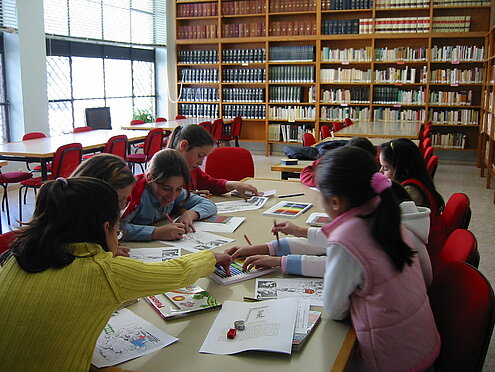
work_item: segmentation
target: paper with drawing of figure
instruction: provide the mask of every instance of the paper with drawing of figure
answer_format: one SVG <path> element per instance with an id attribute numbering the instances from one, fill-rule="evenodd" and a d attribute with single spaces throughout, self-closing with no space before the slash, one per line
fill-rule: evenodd
<path id="1" fill-rule="evenodd" d="M 233 354 L 249 350 L 271 351 L 290 354 L 298 306 L 298 302 L 295 298 L 251 303 L 230 301 L 225 301 L 199 351 L 203 353 L 222 354 Z M 232 339 L 227 338 L 227 333 L 237 320 L 245 320 L 245 330 L 236 330 L 236 336 Z"/>
<path id="2" fill-rule="evenodd" d="M 222 202 L 215 203 L 218 209 L 217 214 L 230 213 L 258 209 L 263 207 L 268 199 L 268 197 L 254 196 L 246 200 L 234 200 Z"/>
<path id="3" fill-rule="evenodd" d="M 323 306 L 322 296 L 323 292 L 323 279 L 313 278 L 292 278 L 288 279 L 266 278 L 256 279 L 255 292 L 255 298 L 260 299 L 271 299 L 296 298 L 301 300 L 305 299 L 309 301 L 312 306 Z"/>
<path id="4" fill-rule="evenodd" d="M 201 250 L 214 248 L 222 246 L 234 241 L 235 239 L 228 238 L 214 234 L 202 231 L 198 231 L 185 234 L 182 239 L 175 241 L 168 241 L 164 243 L 171 245 L 177 248 L 185 249 L 191 252 L 197 252 Z"/>
<path id="5" fill-rule="evenodd" d="M 121 309 L 112 315 L 97 341 L 93 356 L 92 363 L 98 368 L 115 365 L 137 357 L 145 355 L 174 343 L 178 339 L 167 334 L 127 309 Z"/>
<path id="6" fill-rule="evenodd" d="M 130 258 L 145 262 L 161 262 L 165 261 L 181 256 L 181 252 L 180 248 L 172 247 L 160 247 L 156 248 L 131 248 L 130 253 L 129 251 Z"/>

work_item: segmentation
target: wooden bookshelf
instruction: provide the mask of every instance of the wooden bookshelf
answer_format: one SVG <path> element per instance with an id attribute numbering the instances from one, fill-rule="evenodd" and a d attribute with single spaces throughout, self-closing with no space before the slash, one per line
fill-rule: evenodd
<path id="1" fill-rule="evenodd" d="M 490 69 L 487 56 L 495 56 L 492 23 L 493 2 L 480 2 L 469 7 L 453 0 L 417 0 L 409 2 L 409 7 L 401 7 L 403 2 L 391 0 L 338 0 L 334 2 L 326 0 L 205 0 L 201 1 L 175 1 L 176 20 L 175 29 L 178 91 L 183 91 L 177 113 L 188 116 L 207 116 L 229 118 L 239 115 L 243 116 L 242 140 L 264 143 L 267 155 L 275 143 L 291 143 L 305 131 L 312 131 L 318 139 L 320 126 L 342 121 L 349 116 L 352 120 L 432 121 L 434 147 L 475 151 L 485 148 L 482 140 L 488 116 L 485 88 L 493 92 L 495 83 L 488 84 L 486 78 Z M 276 124 L 288 129 L 290 139 L 281 135 L 276 139 Z M 366 9 L 333 9 L 354 5 Z M 455 28 L 457 32 L 446 32 Z"/>

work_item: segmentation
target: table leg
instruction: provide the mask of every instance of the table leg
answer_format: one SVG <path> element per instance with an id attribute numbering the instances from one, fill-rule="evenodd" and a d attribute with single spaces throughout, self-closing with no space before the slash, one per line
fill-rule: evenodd
<path id="1" fill-rule="evenodd" d="M 289 172 L 284 172 L 283 170 L 281 173 L 281 179 L 284 180 L 288 180 L 289 176 Z"/>
<path id="2" fill-rule="evenodd" d="M 40 159 L 41 170 L 41 174 L 42 180 L 47 180 L 48 178 L 47 164 L 47 160 L 45 159 Z"/>

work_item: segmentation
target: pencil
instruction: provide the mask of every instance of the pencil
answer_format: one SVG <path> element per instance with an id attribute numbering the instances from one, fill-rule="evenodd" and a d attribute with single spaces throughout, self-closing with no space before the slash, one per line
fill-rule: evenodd
<path id="1" fill-rule="evenodd" d="M 274 233 L 276 237 L 277 242 L 277 246 L 279 249 L 280 245 L 279 238 L 279 234 L 278 231 L 274 231 L 276 232 Z M 277 223 L 275 219 L 274 220 L 274 226 L 275 228 Z"/>
<path id="2" fill-rule="evenodd" d="M 292 194 L 282 195 L 278 196 L 278 198 L 282 198 L 291 197 L 302 196 L 306 194 L 303 193 L 295 193 L 297 194 Z"/>
<path id="3" fill-rule="evenodd" d="M 251 241 L 245 233 L 244 236 L 244 237 L 248 244 L 248 245 L 252 245 L 252 242 Z"/>
<path id="4" fill-rule="evenodd" d="M 168 213 L 167 212 L 166 217 L 170 222 L 170 223 L 174 223 L 174 222 Z"/>
<path id="5" fill-rule="evenodd" d="M 245 296 L 243 298 L 244 301 L 251 302 L 258 302 L 263 300 L 251 297 Z"/>

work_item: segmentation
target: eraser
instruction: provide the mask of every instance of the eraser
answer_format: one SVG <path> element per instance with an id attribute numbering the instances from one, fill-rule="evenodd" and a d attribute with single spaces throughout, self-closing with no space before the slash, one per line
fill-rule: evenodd
<path id="1" fill-rule="evenodd" d="M 236 329 L 231 328 L 227 333 L 227 338 L 230 339 L 234 339 L 236 335 Z"/>

